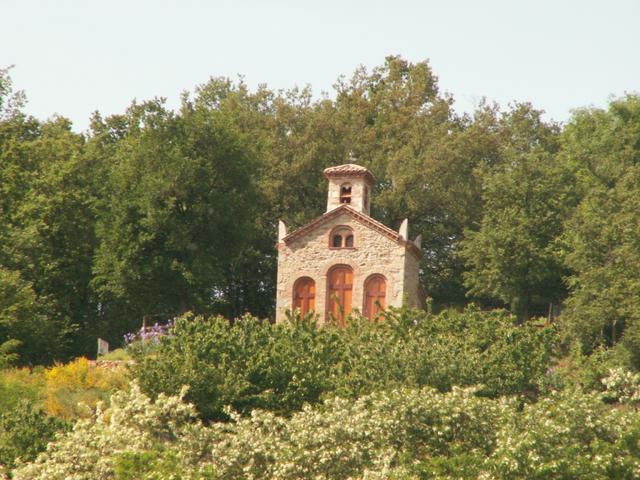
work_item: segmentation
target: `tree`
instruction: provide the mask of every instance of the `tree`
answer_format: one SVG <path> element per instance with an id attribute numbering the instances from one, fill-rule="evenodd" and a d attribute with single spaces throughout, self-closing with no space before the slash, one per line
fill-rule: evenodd
<path id="1" fill-rule="evenodd" d="M 11 77 L 9 73 L 12 67 L 12 66 L 5 68 L 0 68 L 0 121 L 3 121 L 17 117 L 22 116 L 22 109 L 25 103 L 25 96 L 23 91 L 14 91 Z"/>
<path id="2" fill-rule="evenodd" d="M 314 103 L 309 89 L 293 89 L 288 91 L 274 92 L 263 86 L 251 93 L 241 79 L 237 83 L 223 78 L 215 78 L 197 88 L 193 101 L 196 106 L 225 117 L 235 132 L 248 140 L 247 144 L 256 160 L 253 176 L 260 201 L 255 204 L 251 247 L 226 270 L 227 296 L 234 300 L 227 313 L 234 317 L 249 312 L 261 316 L 273 316 L 275 295 L 276 259 L 275 243 L 278 219 L 284 220 L 290 228 L 296 228 L 323 212 L 326 188 L 321 172 L 325 167 L 336 163 L 340 157 L 334 153 L 340 144 L 331 133 L 332 126 L 325 111 L 332 109 L 331 101 Z"/>
<path id="3" fill-rule="evenodd" d="M 13 349 L 17 354 L 17 360 L 22 363 L 40 364 L 49 362 L 54 358 L 61 358 L 67 338 L 67 334 L 72 330 L 71 326 L 58 318 L 52 310 L 51 306 L 39 299 L 32 285 L 20 277 L 20 273 L 0 267 L 0 345 L 7 347 L 13 345 Z"/>
<path id="4" fill-rule="evenodd" d="M 104 198 L 97 227 L 99 246 L 95 260 L 93 286 L 107 311 L 113 304 L 120 305 L 119 313 L 127 316 L 130 328 L 137 324 L 143 315 L 158 315 L 169 317 L 188 310 L 213 311 L 218 303 L 225 303 L 225 271 L 246 248 L 251 237 L 251 219 L 254 190 L 251 174 L 253 161 L 242 138 L 232 132 L 221 115 L 186 102 L 178 115 L 167 111 L 160 100 L 133 105 L 127 112 L 127 130 L 115 147 L 108 178 L 108 197 Z"/>
<path id="5" fill-rule="evenodd" d="M 393 228 L 397 228 L 405 217 L 409 217 L 412 238 L 422 235 L 424 256 L 421 267 L 423 286 L 437 304 L 462 303 L 464 292 L 461 286 L 461 263 L 454 254 L 456 243 L 461 237 L 464 226 L 477 218 L 479 204 L 477 183 L 473 174 L 480 156 L 470 154 L 466 120 L 458 117 L 452 108 L 453 98 L 440 93 L 435 75 L 426 61 L 413 64 L 399 57 L 385 58 L 385 63 L 369 72 L 363 68 L 358 69 L 348 81 L 342 77 L 336 85 L 337 93 L 334 120 L 343 137 L 344 151 L 351 152 L 358 161 L 371 169 L 377 180 L 372 206 L 374 216 Z"/>
<path id="6" fill-rule="evenodd" d="M 580 180 L 578 187 L 583 198 L 568 226 L 565 237 L 566 263 L 575 272 L 569 279 L 570 293 L 563 319 L 566 339 L 579 341 L 584 351 L 588 352 L 599 345 L 609 346 L 619 344 L 636 368 L 640 367 L 640 326 L 638 293 L 640 285 L 640 245 L 638 233 L 640 228 L 640 97 L 631 95 L 612 102 L 607 110 L 595 109 L 577 112 L 563 134 L 566 156 Z"/>
<path id="7" fill-rule="evenodd" d="M 82 137 L 71 132 L 71 124 L 64 118 L 55 118 L 46 122 L 40 122 L 23 114 L 21 110 L 22 95 L 11 93 L 9 78 L 0 74 L 0 93 L 6 101 L 0 103 L 9 107 L 0 113 L 0 267 L 5 283 L 20 291 L 25 284 L 33 296 L 29 301 L 20 303 L 18 295 L 3 298 L 5 312 L 12 312 L 13 320 L 5 317 L 5 324 L 11 323 L 22 332 L 18 337 L 12 326 L 5 334 L 23 342 L 19 352 L 23 362 L 48 362 L 66 357 L 70 352 L 69 333 L 87 325 L 91 309 L 88 286 L 93 250 L 93 218 L 89 203 L 91 195 L 86 189 L 84 180 L 88 175 L 81 158 Z M 85 346 L 79 341 L 75 348 L 84 350 Z M 19 303 L 13 305 L 7 304 L 12 298 Z"/>
<path id="8" fill-rule="evenodd" d="M 557 161 L 557 142 L 552 141 L 557 134 L 557 127 L 544 124 L 540 119 L 541 112 L 535 111 L 528 105 L 516 105 L 513 110 L 502 118 L 502 128 L 510 133 L 506 142 L 502 143 L 502 158 L 499 164 L 485 172 L 483 186 L 484 209 L 482 219 L 477 229 L 467 229 L 461 245 L 461 254 L 471 269 L 464 276 L 470 295 L 489 298 L 509 304 L 520 319 L 527 319 L 535 308 L 561 301 L 565 294 L 563 279 L 566 270 L 557 251 L 557 241 L 563 230 L 563 222 L 575 203 L 572 173 Z"/>

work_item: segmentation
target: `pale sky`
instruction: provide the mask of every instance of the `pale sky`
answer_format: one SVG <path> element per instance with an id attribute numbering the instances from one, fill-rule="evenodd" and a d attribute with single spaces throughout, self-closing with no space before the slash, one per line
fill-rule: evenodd
<path id="1" fill-rule="evenodd" d="M 428 59 L 439 80 L 440 89 L 454 95 L 457 111 L 471 111 L 483 96 L 504 106 L 511 101 L 529 101 L 556 120 L 566 121 L 574 107 L 605 106 L 610 97 L 640 91 L 640 0 L 537 0 L 343 1 L 263 0 L 210 1 L 184 0 L 1 0 L 0 5 L 0 67 L 16 65 L 11 74 L 16 88 L 27 92 L 27 112 L 43 120 L 56 113 L 72 119 L 76 131 L 86 130 L 91 111 L 98 110 L 104 115 L 123 112 L 133 99 L 143 100 L 157 96 L 167 97 L 169 106 L 177 106 L 180 93 L 205 82 L 212 76 L 244 77 L 250 88 L 264 82 L 273 89 L 310 85 L 315 93 L 330 92 L 338 75 L 350 75 L 360 63 L 370 68 L 383 63 L 385 55 L 396 54 L 414 62 Z"/>

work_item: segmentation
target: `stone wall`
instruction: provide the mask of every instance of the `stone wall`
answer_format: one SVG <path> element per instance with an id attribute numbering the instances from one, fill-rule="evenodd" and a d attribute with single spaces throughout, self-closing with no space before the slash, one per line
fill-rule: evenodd
<path id="1" fill-rule="evenodd" d="M 340 190 L 342 185 L 347 184 L 351 185 L 352 189 L 351 194 L 351 201 L 350 206 L 356 210 L 369 215 L 370 213 L 370 202 L 373 186 L 363 178 L 334 177 L 329 179 L 327 205 L 327 212 L 332 210 L 340 206 Z M 365 188 L 367 188 L 369 193 L 365 203 Z"/>
<path id="2" fill-rule="evenodd" d="M 407 306 L 411 307 L 420 308 L 424 307 L 425 300 L 422 296 L 422 288 L 419 281 L 420 257 L 409 250 L 405 258 L 405 268 L 404 287 Z"/>
<path id="3" fill-rule="evenodd" d="M 362 224 L 347 213 L 342 213 L 320 225 L 304 235 L 295 239 L 288 245 L 283 242 L 279 243 L 276 316 L 276 321 L 282 321 L 286 309 L 292 308 L 294 283 L 299 277 L 307 276 L 313 279 L 316 285 L 315 300 L 315 310 L 321 320 L 325 319 L 327 296 L 327 272 L 334 265 L 343 264 L 351 266 L 354 274 L 353 287 L 353 309 L 363 310 L 364 283 L 368 276 L 374 274 L 382 274 L 387 280 L 387 305 L 401 306 L 406 296 L 411 305 L 416 303 L 416 294 L 413 290 L 417 280 L 417 258 L 404 243 L 398 242 L 371 228 Z M 353 229 L 355 239 L 354 248 L 333 249 L 329 247 L 331 230 L 345 224 Z M 409 284 L 411 289 L 405 297 L 404 284 Z M 411 273 L 406 272 L 407 267 L 411 268 Z M 415 280 L 407 278 L 415 275 Z"/>

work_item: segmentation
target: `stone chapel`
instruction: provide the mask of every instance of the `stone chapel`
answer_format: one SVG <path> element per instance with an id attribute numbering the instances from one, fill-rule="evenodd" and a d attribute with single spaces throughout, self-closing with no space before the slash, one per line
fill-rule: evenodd
<path id="1" fill-rule="evenodd" d="M 407 218 L 403 221 L 398 232 L 370 217 L 371 195 L 375 180 L 369 169 L 355 164 L 345 164 L 324 169 L 324 174 L 328 181 L 327 212 L 290 234 L 283 222 L 279 221 L 276 321 L 283 321 L 287 310 L 299 309 L 302 314 L 313 310 L 323 322 L 334 317 L 338 325 L 343 325 L 348 314 L 355 309 L 374 320 L 386 306 L 420 306 L 422 302 L 418 275 L 421 256 L 421 237 L 409 241 Z"/>

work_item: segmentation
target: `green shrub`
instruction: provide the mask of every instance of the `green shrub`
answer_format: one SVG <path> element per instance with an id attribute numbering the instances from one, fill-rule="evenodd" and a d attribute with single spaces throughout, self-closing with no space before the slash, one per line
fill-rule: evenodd
<path id="1" fill-rule="evenodd" d="M 44 398 L 45 381 L 44 376 L 44 369 L 40 368 L 32 370 L 25 368 L 16 368 L 12 369 L 0 370 L 0 412 L 6 412 L 12 410 L 22 401 L 27 401 L 38 406 Z"/>
<path id="2" fill-rule="evenodd" d="M 17 458 L 24 462 L 33 460 L 39 452 L 44 451 L 49 441 L 53 440 L 55 433 L 65 427 L 65 423 L 48 415 L 28 401 L 23 400 L 11 409 L 3 411 L 0 415 L 0 464 L 9 467 L 14 467 Z"/>
<path id="3" fill-rule="evenodd" d="M 97 360 L 100 361 L 128 361 L 131 359 L 130 356 L 126 350 L 122 348 L 117 349 L 113 350 L 104 355 L 99 356 Z"/>
<path id="4" fill-rule="evenodd" d="M 344 334 L 348 339 L 349 359 L 350 364 L 346 376 L 338 375 L 338 393 L 356 396 L 376 389 L 400 385 L 415 386 L 431 386 L 441 391 L 448 391 L 454 386 L 483 385 L 482 393 L 491 396 L 536 391 L 550 365 L 555 339 L 554 328 L 542 328 L 533 322 L 517 325 L 514 316 L 502 310 L 486 312 L 470 307 L 461 312 L 451 310 L 435 315 L 421 310 L 389 309 L 383 322 L 373 324 L 361 319 L 351 323 Z"/>
<path id="5" fill-rule="evenodd" d="M 153 448 L 152 450 L 143 452 L 131 452 L 129 451 L 114 455 L 113 462 L 113 471 L 115 480 L 125 480 L 158 479 L 163 478 L 178 479 L 183 478 L 180 474 L 181 463 L 176 452 L 171 449 L 163 448 Z"/>
<path id="6" fill-rule="evenodd" d="M 609 375 L 610 370 L 621 368 L 625 370 L 631 370 L 626 350 L 618 346 L 611 348 L 598 347 L 588 355 L 582 353 L 580 345 L 576 343 L 566 357 L 561 360 L 555 369 L 557 373 L 561 376 L 563 384 L 590 391 L 604 391 L 604 385 L 602 380 Z"/>
<path id="7" fill-rule="evenodd" d="M 11 339 L 0 343 L 0 370 L 2 370 L 11 367 L 17 363 L 20 355 L 16 352 L 22 344 L 19 340 Z"/>
<path id="8" fill-rule="evenodd" d="M 304 402 L 317 402 L 323 392 L 331 390 L 330 366 L 337 364 L 344 351 L 343 341 L 338 331 L 318 328 L 310 321 L 301 321 L 288 325 L 274 325 L 249 317 L 236 321 L 232 327 L 228 321 L 220 317 L 207 319 L 188 316 L 177 322 L 172 335 L 163 337 L 153 350 L 143 343 L 133 346 L 130 351 L 135 361 L 131 373 L 144 390 L 155 395 L 161 392 L 172 394 L 178 393 L 183 385 L 190 385 L 187 399 L 196 404 L 205 419 L 228 419 L 223 410 L 226 405 L 232 405 L 234 409 L 247 413 L 253 408 L 262 408 L 284 413 L 300 409 Z"/>
<path id="9" fill-rule="evenodd" d="M 514 317 L 503 311 L 485 312 L 470 308 L 462 312 L 449 311 L 436 315 L 420 310 L 390 310 L 383 321 L 372 323 L 363 318 L 352 317 L 344 329 L 317 326 L 311 318 L 293 318 L 290 322 L 273 325 L 247 316 L 231 324 L 225 319 L 187 316 L 178 320 L 171 333 L 155 342 L 140 342 L 129 348 L 135 361 L 131 374 L 148 394 L 176 394 L 184 384 L 190 386 L 187 400 L 195 404 L 205 420 L 229 419 L 223 409 L 227 405 L 244 414 L 258 407 L 288 416 L 306 403 L 316 403 L 331 395 L 355 398 L 368 393 L 389 388 L 430 386 L 445 392 L 456 386 L 483 385 L 482 394 L 490 396 L 517 393 L 535 393 L 549 366 L 555 335 L 554 330 L 530 324 L 516 326 Z"/>

